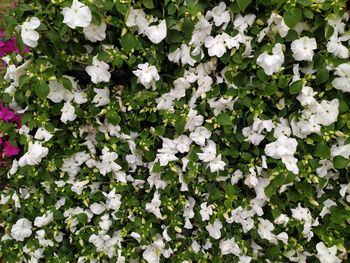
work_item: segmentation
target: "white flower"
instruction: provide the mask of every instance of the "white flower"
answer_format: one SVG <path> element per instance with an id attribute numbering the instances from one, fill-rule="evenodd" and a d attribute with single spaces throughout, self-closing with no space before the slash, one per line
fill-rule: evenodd
<path id="1" fill-rule="evenodd" d="M 104 40 L 106 37 L 106 28 L 107 28 L 106 24 L 102 21 L 100 25 L 98 26 L 94 24 L 90 24 L 89 26 L 85 27 L 84 26 L 83 32 L 85 36 L 85 38 L 92 42 L 95 42 Z"/>
<path id="2" fill-rule="evenodd" d="M 214 36 L 216 37 L 208 36 L 205 40 L 205 47 L 207 47 L 209 56 L 213 56 L 222 57 L 226 52 L 226 48 L 231 49 L 234 47 L 239 48 L 240 44 L 240 43 L 244 40 L 239 37 L 242 35 L 237 35 L 236 37 L 232 37 L 225 33 L 223 33 L 219 35 Z"/>
<path id="3" fill-rule="evenodd" d="M 64 88 L 63 84 L 55 80 L 51 80 L 50 79 L 49 84 L 50 91 L 47 97 L 48 98 L 55 103 L 58 103 L 62 101 L 62 100 L 67 101 L 71 101 L 73 98 L 73 94 L 68 90 Z"/>
<path id="4" fill-rule="evenodd" d="M 202 221 L 206 221 L 210 219 L 210 217 L 213 213 L 213 205 L 211 205 L 207 206 L 207 202 L 203 202 L 200 206 L 201 207 L 200 212 L 201 218 L 202 216 Z"/>
<path id="5" fill-rule="evenodd" d="M 183 65 L 188 64 L 192 66 L 196 63 L 196 59 L 195 61 L 191 56 L 191 51 L 189 46 L 185 44 L 181 44 L 181 47 L 176 49 L 176 50 L 168 54 L 168 59 L 173 62 L 179 64 L 181 59 L 181 62 Z"/>
<path id="6" fill-rule="evenodd" d="M 313 219 L 309 209 L 307 208 L 303 208 L 300 203 L 298 203 L 298 207 L 291 209 L 292 213 L 292 217 L 297 220 L 311 223 Z"/>
<path id="7" fill-rule="evenodd" d="M 197 115 L 198 112 L 196 110 L 190 109 L 190 110 L 187 116 L 187 119 L 185 127 L 186 130 L 193 131 L 196 127 L 201 126 L 204 120 L 204 117 L 201 115 Z"/>
<path id="8" fill-rule="evenodd" d="M 77 115 L 75 113 L 75 109 L 71 104 L 70 102 L 65 102 L 64 105 L 61 110 L 62 114 L 60 119 L 63 123 L 67 123 L 67 121 L 72 121 L 76 119 Z"/>
<path id="9" fill-rule="evenodd" d="M 93 214 L 98 215 L 102 214 L 106 209 L 105 205 L 103 204 L 94 202 L 94 203 L 89 206 L 90 209 Z"/>
<path id="10" fill-rule="evenodd" d="M 90 9 L 85 5 L 81 3 L 77 0 L 73 0 L 72 4 L 70 8 L 66 7 L 61 11 L 64 17 L 63 23 L 67 24 L 70 28 L 74 29 L 77 27 L 85 27 L 89 26 L 92 19 L 92 15 Z"/>
<path id="11" fill-rule="evenodd" d="M 34 31 L 40 26 L 40 21 L 37 17 L 33 17 L 28 21 L 24 22 L 21 27 L 21 37 L 23 41 L 24 44 L 28 46 L 33 48 L 37 46 L 38 44 L 38 40 L 40 36 L 38 32 Z"/>
<path id="12" fill-rule="evenodd" d="M 331 213 L 330 208 L 330 207 L 335 206 L 337 206 L 336 202 L 332 201 L 334 200 L 328 199 L 323 202 L 324 208 L 323 206 L 321 213 L 320 211 L 320 216 L 323 218 L 326 214 L 330 214 Z"/>
<path id="13" fill-rule="evenodd" d="M 53 134 L 47 131 L 45 128 L 41 127 L 39 127 L 34 136 L 35 139 L 40 140 L 49 141 L 53 136 Z"/>
<path id="14" fill-rule="evenodd" d="M 176 145 L 176 149 L 181 153 L 184 153 L 189 151 L 192 140 L 188 137 L 185 135 L 180 135 L 175 141 Z"/>
<path id="15" fill-rule="evenodd" d="M 30 60 L 28 60 L 20 66 L 16 68 L 16 66 L 12 64 L 12 65 L 7 66 L 6 73 L 4 77 L 5 80 L 11 80 L 13 81 L 12 85 L 15 87 L 18 87 L 19 83 L 19 78 L 24 75 L 26 74 L 26 69 L 30 64 L 31 63 Z"/>
<path id="16" fill-rule="evenodd" d="M 96 84 L 100 82 L 107 82 L 110 80 L 111 76 L 110 72 L 107 70 L 109 69 L 109 65 L 106 63 L 102 61 L 98 60 L 97 55 L 93 57 L 93 61 L 91 66 L 87 66 L 86 68 L 86 72 L 88 73 L 91 78 L 91 81 Z"/>
<path id="17" fill-rule="evenodd" d="M 204 162 L 209 162 L 215 159 L 216 157 L 216 144 L 212 140 L 208 140 L 207 145 L 203 148 L 202 149 L 202 153 L 197 153 L 198 156 L 200 160 L 201 160 Z"/>
<path id="18" fill-rule="evenodd" d="M 220 4 L 212 9 L 212 11 L 208 11 L 206 14 L 205 18 L 208 19 L 213 18 L 214 20 L 215 26 L 217 26 L 217 27 L 223 24 L 224 24 L 224 27 L 230 20 L 230 15 L 229 11 L 226 10 L 226 5 L 224 2 L 220 2 Z"/>
<path id="19" fill-rule="evenodd" d="M 162 40 L 166 38 L 167 34 L 166 20 L 162 20 L 158 25 L 150 26 L 145 30 L 145 33 L 149 39 L 149 40 L 155 44 L 159 44 Z"/>
<path id="20" fill-rule="evenodd" d="M 241 251 L 237 243 L 236 243 L 234 238 L 230 238 L 232 239 L 221 240 L 219 245 L 221 252 L 222 255 L 226 255 L 231 254 L 238 256 L 240 255 Z"/>
<path id="21" fill-rule="evenodd" d="M 285 23 L 283 17 L 273 12 L 267 22 L 268 23 L 267 27 L 262 30 L 259 32 L 257 42 L 260 43 L 266 35 L 266 34 L 271 33 L 277 33 L 277 31 L 282 38 L 283 38 L 287 36 L 289 29 L 287 25 Z M 274 34 L 270 37 L 273 37 L 274 39 L 275 34 Z"/>
<path id="22" fill-rule="evenodd" d="M 201 146 L 204 146 L 205 144 L 205 140 L 210 138 L 211 134 L 211 131 L 210 131 L 206 128 L 202 126 L 196 127 L 194 131 L 190 133 L 190 138 L 197 144 Z"/>
<path id="23" fill-rule="evenodd" d="M 220 239 L 221 235 L 221 230 L 223 226 L 220 220 L 216 218 L 214 222 L 214 224 L 208 223 L 208 226 L 207 224 L 206 229 L 211 237 L 215 239 Z"/>
<path id="24" fill-rule="evenodd" d="M 35 165 L 41 162 L 42 158 L 44 158 L 48 153 L 48 149 L 47 147 L 43 147 L 41 143 L 37 141 L 33 142 L 29 142 L 28 150 L 19 160 L 19 166 L 22 167 L 26 165 Z"/>
<path id="25" fill-rule="evenodd" d="M 129 15 L 128 16 L 126 20 L 126 24 L 128 27 L 132 27 L 136 26 L 139 34 L 143 34 L 149 26 L 150 22 L 147 20 L 145 12 L 141 9 L 133 9 L 133 7 L 130 7 Z"/>
<path id="26" fill-rule="evenodd" d="M 140 83 L 146 87 L 146 89 L 148 89 L 152 86 L 154 86 L 155 82 L 159 80 L 160 78 L 156 67 L 152 65 L 151 67 L 147 61 L 146 63 L 138 65 L 138 69 L 132 72 L 138 77 L 138 83 Z"/>
<path id="27" fill-rule="evenodd" d="M 161 202 L 159 193 L 157 192 L 159 191 L 155 191 L 154 194 L 153 198 L 150 203 L 146 203 L 146 211 L 154 214 L 158 219 L 162 219 L 162 215 L 160 209 Z"/>
<path id="28" fill-rule="evenodd" d="M 291 44 L 291 49 L 293 53 L 293 58 L 297 60 L 298 61 L 312 61 L 313 55 L 314 55 L 314 51 L 313 50 L 317 49 L 317 45 L 316 40 L 315 38 L 310 38 L 305 36 L 301 38 L 296 40 L 294 40 Z"/>
<path id="29" fill-rule="evenodd" d="M 47 225 L 53 221 L 54 220 L 53 217 L 53 212 L 50 212 L 43 215 L 44 216 L 39 216 L 35 218 L 34 222 L 34 226 L 38 227 L 42 227 Z"/>
<path id="30" fill-rule="evenodd" d="M 279 71 L 284 62 L 284 55 L 282 49 L 282 45 L 278 43 L 277 43 L 273 49 L 272 50 L 272 55 L 269 55 L 266 51 L 259 55 L 259 56 L 256 63 L 264 69 L 265 74 L 270 75 Z"/>
<path id="31" fill-rule="evenodd" d="M 107 105 L 110 101 L 110 92 L 108 88 L 100 89 L 94 88 L 94 91 L 96 94 L 93 99 L 92 103 L 96 103 L 96 105 L 97 107 Z"/>
<path id="32" fill-rule="evenodd" d="M 209 164 L 210 170 L 212 173 L 220 171 L 223 171 L 225 166 L 226 166 L 226 163 L 225 162 L 221 160 L 221 154 L 219 154 L 216 158 L 210 161 Z"/>
<path id="33" fill-rule="evenodd" d="M 110 172 L 117 172 L 122 168 L 118 164 L 114 162 L 118 157 L 118 154 L 115 152 L 110 152 L 109 148 L 108 148 L 105 146 L 102 150 L 101 162 L 97 164 L 97 167 L 102 175 L 105 175 Z"/>
<path id="34" fill-rule="evenodd" d="M 11 235 L 15 240 L 20 241 L 24 241 L 25 238 L 29 237 L 32 233 L 32 222 L 30 221 L 26 218 L 21 218 L 13 225 L 11 231 Z"/>
<path id="35" fill-rule="evenodd" d="M 142 255 L 144 260 L 145 260 L 149 263 L 159 263 L 160 261 L 160 256 L 165 253 L 165 249 L 164 251 L 165 246 L 164 242 L 160 236 L 159 235 L 156 241 L 155 241 L 150 245 L 146 248 Z"/>
<path id="36" fill-rule="evenodd" d="M 113 211 L 118 211 L 121 205 L 122 204 L 121 199 L 122 196 L 120 194 L 116 194 L 116 188 L 112 188 L 114 189 L 109 193 L 103 193 L 103 195 L 107 198 L 106 203 L 107 208 L 110 209 L 115 210 Z"/>
<path id="37" fill-rule="evenodd" d="M 243 32 L 253 24 L 255 20 L 256 16 L 257 15 L 251 14 L 245 15 L 244 18 L 241 14 L 237 14 L 234 20 L 233 25 L 234 23 L 234 28 L 240 32 Z"/>
<path id="38" fill-rule="evenodd" d="M 283 224 L 285 227 L 286 225 L 289 221 L 289 217 L 288 216 L 284 214 L 280 214 L 274 221 L 275 224 Z"/>
<path id="39" fill-rule="evenodd" d="M 276 244 L 277 243 L 275 234 L 271 233 L 274 229 L 274 225 L 268 220 L 260 218 L 258 218 L 259 222 L 258 227 L 258 233 L 262 239 L 265 239 L 272 243 Z"/>
<path id="40" fill-rule="evenodd" d="M 341 64 L 336 68 L 335 75 L 339 76 L 332 81 L 332 85 L 335 86 L 333 87 L 344 92 L 350 92 L 350 63 L 345 63 Z"/>
<path id="41" fill-rule="evenodd" d="M 337 252 L 337 246 L 335 245 L 329 248 L 322 242 L 320 242 L 316 245 L 317 255 L 317 256 L 321 263 L 338 263 L 342 262 L 342 260 L 336 256 Z"/>
<path id="42" fill-rule="evenodd" d="M 280 159 L 282 156 L 289 155 L 294 155 L 295 152 L 298 144 L 295 138 L 289 138 L 283 135 L 282 135 L 275 141 L 265 146 L 265 151 L 266 155 L 276 159 Z"/>
<path id="43" fill-rule="evenodd" d="M 336 41 L 336 40 L 334 41 L 329 41 L 327 44 L 327 51 L 332 54 L 333 54 L 337 57 L 344 59 L 348 58 L 349 56 L 349 51 L 347 47 L 343 45 L 340 41 Z"/>

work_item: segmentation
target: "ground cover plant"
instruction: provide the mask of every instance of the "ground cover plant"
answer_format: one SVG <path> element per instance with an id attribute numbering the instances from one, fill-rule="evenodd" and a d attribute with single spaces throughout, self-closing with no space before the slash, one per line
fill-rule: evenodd
<path id="1" fill-rule="evenodd" d="M 0 169 L 0 255 L 3 262 L 322 262 L 347 262 L 350 248 L 350 183 L 349 178 L 350 136 L 350 111 L 349 14 L 345 0 L 243 0 L 221 1 L 197 0 L 93 0 L 21 0 L 7 17 L 5 32 L 1 35 L 0 50 L 6 68 L 0 83 L 0 151 L 6 163 Z"/>

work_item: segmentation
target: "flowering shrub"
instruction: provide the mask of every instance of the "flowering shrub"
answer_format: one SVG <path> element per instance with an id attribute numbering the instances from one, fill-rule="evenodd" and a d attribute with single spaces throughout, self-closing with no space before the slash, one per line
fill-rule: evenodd
<path id="1" fill-rule="evenodd" d="M 16 34 L 19 48 L 32 47 L 27 59 L 12 55 L 5 57 L 8 65 L 2 86 L 1 100 L 15 112 L 24 114 L 17 136 L 23 151 L 3 178 L 7 185 L 0 191 L 0 252 L 3 262 L 330 262 L 347 262 L 350 248 L 349 219 L 350 185 L 348 172 L 350 160 L 350 107 L 349 17 L 344 0 L 237 0 L 233 1 L 179 0 L 175 1 L 71 0 L 33 0 L 20 2 L 7 21 L 9 34 Z"/>

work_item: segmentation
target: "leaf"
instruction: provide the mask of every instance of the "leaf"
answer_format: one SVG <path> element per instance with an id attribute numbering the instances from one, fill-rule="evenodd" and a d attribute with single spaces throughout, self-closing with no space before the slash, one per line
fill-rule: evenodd
<path id="1" fill-rule="evenodd" d="M 349 164 L 349 159 L 343 157 L 343 156 L 338 155 L 333 158 L 333 164 L 334 168 L 338 169 L 342 169 L 346 168 Z"/>
<path id="2" fill-rule="evenodd" d="M 130 52 L 130 51 L 136 47 L 137 47 L 138 43 L 137 37 L 130 33 L 126 33 L 121 39 L 121 43 L 122 47 L 126 53 Z"/>
<path id="3" fill-rule="evenodd" d="M 285 12 L 283 16 L 284 20 L 284 21 L 289 28 L 292 29 L 296 26 L 301 19 L 302 17 L 302 12 L 300 9 L 296 8 L 290 8 Z"/>
<path id="4" fill-rule="evenodd" d="M 232 121 L 228 113 L 224 112 L 225 113 L 221 113 L 217 118 L 218 123 L 221 125 L 232 125 Z"/>
<path id="5" fill-rule="evenodd" d="M 148 9 L 153 9 L 154 7 L 153 0 L 143 0 L 142 2 L 145 8 L 146 7 Z"/>
<path id="6" fill-rule="evenodd" d="M 302 80 L 298 80 L 298 81 L 292 83 L 289 88 L 291 94 L 299 94 L 301 92 L 302 88 Z"/>
<path id="7" fill-rule="evenodd" d="M 297 0 L 297 4 L 298 3 L 304 6 L 310 6 L 312 4 L 312 0 Z"/>
<path id="8" fill-rule="evenodd" d="M 330 38 L 333 34 L 334 33 L 334 29 L 333 26 L 332 26 L 327 23 L 325 27 L 325 31 L 324 35 L 326 39 L 326 40 L 330 39 Z"/>
<path id="9" fill-rule="evenodd" d="M 43 100 L 46 99 L 46 98 L 50 91 L 50 89 L 46 82 L 44 81 L 39 81 L 34 87 L 34 91 L 37 96 L 41 99 Z"/>
<path id="10" fill-rule="evenodd" d="M 237 3 L 239 8 L 243 13 L 247 7 L 248 7 L 251 2 L 251 0 L 237 0 Z"/>
<path id="11" fill-rule="evenodd" d="M 320 157 L 322 159 L 328 159 L 330 156 L 330 149 L 327 144 L 323 141 L 320 141 L 316 146 L 314 151 L 314 155 L 317 157 Z"/>
<path id="12" fill-rule="evenodd" d="M 319 83 L 319 85 L 324 83 L 329 79 L 329 75 L 328 70 L 324 67 L 318 71 L 316 77 L 316 81 L 318 85 Z"/>
<path id="13" fill-rule="evenodd" d="M 275 80 L 270 83 L 269 84 L 266 88 L 265 91 L 265 95 L 270 96 L 274 94 L 278 89 L 278 87 L 276 82 Z"/>

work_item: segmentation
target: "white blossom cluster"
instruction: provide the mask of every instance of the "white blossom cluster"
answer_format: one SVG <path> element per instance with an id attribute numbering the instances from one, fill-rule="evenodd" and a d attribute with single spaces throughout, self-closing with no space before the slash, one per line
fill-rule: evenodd
<path id="1" fill-rule="evenodd" d="M 350 153 L 350 116 L 349 112 L 350 72 L 349 51 L 350 31 L 348 14 L 320 16 L 331 7 L 330 1 L 293 1 L 310 3 L 306 8 L 332 32 L 329 36 L 319 32 L 310 13 L 300 17 L 293 28 L 285 10 L 255 10 L 253 4 L 242 7 L 245 1 L 225 1 L 214 6 L 208 1 L 187 1 L 178 6 L 174 2 L 140 1 L 135 5 L 117 1 L 72 1 L 62 6 L 60 1 L 51 1 L 53 10 L 57 7 L 54 30 L 62 30 L 62 42 L 80 44 L 83 52 L 69 58 L 79 62 L 83 73 L 89 76 L 89 84 L 66 72 L 58 73 L 63 64 L 55 66 L 57 59 L 45 57 L 40 45 L 50 45 L 41 27 L 49 21 L 42 15 L 27 17 L 17 29 L 25 45 L 34 48 L 24 61 L 9 56 L 3 59 L 8 64 L 1 93 L 8 98 L 10 107 L 25 117 L 17 131 L 23 151 L 4 174 L 10 185 L 0 190 L 0 256 L 13 262 L 183 262 L 347 262 L 349 250 L 348 237 L 350 186 L 348 173 Z M 132 75 L 130 83 L 122 88 L 113 82 L 113 73 L 118 67 L 117 59 L 121 59 Z M 117 24 L 121 41 L 111 43 Z M 47 92 L 44 99 L 30 97 L 46 88 Z M 97 7 L 104 8 L 99 23 L 95 19 Z M 188 33 L 184 30 L 186 23 L 192 24 Z M 174 7 L 180 19 L 172 17 Z M 103 6 L 103 2 L 111 2 L 111 8 Z M 169 18 L 159 10 L 168 11 Z M 39 86 L 42 80 L 47 86 Z"/>

